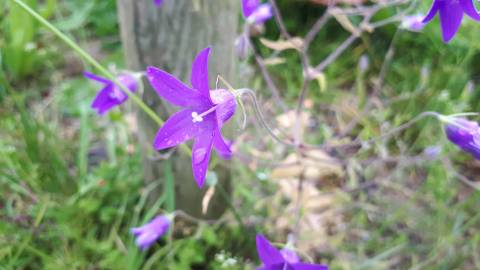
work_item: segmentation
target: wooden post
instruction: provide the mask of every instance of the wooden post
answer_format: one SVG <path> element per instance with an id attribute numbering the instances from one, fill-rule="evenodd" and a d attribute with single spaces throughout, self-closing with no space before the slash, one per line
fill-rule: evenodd
<path id="1" fill-rule="evenodd" d="M 143 70 L 150 65 L 156 66 L 173 74 L 188 84 L 191 64 L 196 54 L 202 49 L 209 46 L 213 48 L 209 64 L 211 88 L 215 83 L 216 75 L 220 74 L 228 80 L 234 80 L 235 68 L 234 41 L 237 33 L 238 13 L 239 0 L 164 0 L 164 5 L 159 8 L 155 7 L 152 0 L 118 0 L 118 10 L 122 40 L 125 53 L 127 68 L 134 70 Z M 172 162 L 176 194 L 175 200 L 177 208 L 197 217 L 212 218 L 218 217 L 224 212 L 226 205 L 223 197 L 217 191 L 212 199 L 207 214 L 202 216 L 201 209 L 203 195 L 207 188 L 199 190 L 193 179 L 190 158 L 177 151 L 171 158 Z M 153 138 L 159 126 L 152 121 L 142 112 L 137 112 L 140 139 L 145 154 L 144 159 L 146 181 L 163 181 L 164 174 L 162 161 L 152 159 L 153 152 L 152 145 Z M 165 120 L 173 112 L 178 109 L 161 100 L 145 80 L 145 88 L 142 99 Z M 226 167 L 216 166 L 216 171 L 219 182 L 225 190 L 229 190 L 229 171 Z M 153 196 L 160 196 L 161 187 Z"/>

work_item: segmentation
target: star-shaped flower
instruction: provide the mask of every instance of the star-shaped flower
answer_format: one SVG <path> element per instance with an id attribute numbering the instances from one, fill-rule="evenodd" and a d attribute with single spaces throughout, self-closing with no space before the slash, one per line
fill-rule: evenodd
<path id="1" fill-rule="evenodd" d="M 441 24 L 443 41 L 448 42 L 452 39 L 458 30 L 461 24 L 463 17 L 464 13 L 474 20 L 480 21 L 480 15 L 476 9 L 473 0 L 434 0 L 432 5 L 427 15 L 423 20 L 424 23 L 431 21 L 438 12 L 439 14 Z"/>
<path id="2" fill-rule="evenodd" d="M 159 95 L 174 105 L 184 108 L 171 116 L 160 129 L 155 137 L 153 146 L 157 150 L 173 147 L 190 139 L 194 139 L 192 154 L 192 166 L 194 177 L 199 187 L 203 187 L 208 167 L 212 147 L 214 147 L 219 155 L 224 158 L 230 158 L 232 154 L 230 143 L 223 138 L 221 131 L 223 124 L 231 118 L 236 108 L 235 96 L 227 90 L 222 89 L 210 90 L 208 78 L 208 59 L 211 48 L 206 48 L 198 54 L 193 63 L 191 77 L 192 88 L 185 85 L 171 74 L 154 67 L 148 67 L 147 76 L 152 86 Z"/>
<path id="3" fill-rule="evenodd" d="M 84 76 L 89 79 L 98 82 L 102 83 L 104 86 L 98 93 L 91 105 L 92 108 L 96 110 L 99 115 L 103 115 L 112 108 L 119 105 L 123 103 L 128 99 L 128 95 L 121 90 L 114 82 L 110 80 L 96 75 L 89 72 L 84 72 Z M 136 79 L 132 76 L 128 74 L 124 74 L 117 77 L 118 82 L 124 86 L 132 92 L 136 92 L 137 87 L 137 83 Z"/>
<path id="4" fill-rule="evenodd" d="M 244 17 L 248 20 L 246 21 L 250 23 L 260 24 L 271 18 L 273 15 L 272 9 L 271 5 L 267 3 L 261 4 L 260 5 L 260 0 L 242 0 L 242 9 Z"/>
<path id="5" fill-rule="evenodd" d="M 263 264 L 264 265 L 256 270 L 328 270 L 328 266 L 316 264 L 302 263 L 296 254 L 292 254 L 292 251 L 280 251 L 271 245 L 267 239 L 262 235 L 258 234 L 256 237 L 257 252 Z"/>

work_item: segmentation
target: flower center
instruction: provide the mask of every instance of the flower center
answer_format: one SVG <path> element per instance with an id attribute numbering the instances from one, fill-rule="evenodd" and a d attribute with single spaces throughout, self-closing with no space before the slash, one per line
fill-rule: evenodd
<path id="1" fill-rule="evenodd" d="M 192 122 L 194 123 L 198 122 L 202 122 L 203 121 L 203 117 L 209 114 L 217 109 L 218 105 L 215 106 L 200 114 L 199 114 L 196 112 L 192 112 L 191 117 L 192 115 Z"/>

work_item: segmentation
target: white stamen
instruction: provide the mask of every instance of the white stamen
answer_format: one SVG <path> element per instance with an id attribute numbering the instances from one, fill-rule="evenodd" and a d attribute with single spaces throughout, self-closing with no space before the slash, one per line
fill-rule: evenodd
<path id="1" fill-rule="evenodd" d="M 191 117 L 192 115 L 192 122 L 194 123 L 198 122 L 202 122 L 203 121 L 203 117 L 196 112 L 192 112 Z"/>

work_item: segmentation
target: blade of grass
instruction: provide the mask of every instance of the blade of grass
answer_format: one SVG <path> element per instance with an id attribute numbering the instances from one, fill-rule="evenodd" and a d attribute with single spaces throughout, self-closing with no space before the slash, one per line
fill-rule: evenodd
<path id="1" fill-rule="evenodd" d="M 169 158 L 163 162 L 164 164 L 164 170 L 165 182 L 164 195 L 166 199 L 166 210 L 171 213 L 175 210 L 175 186 L 173 174 L 172 162 Z"/>

